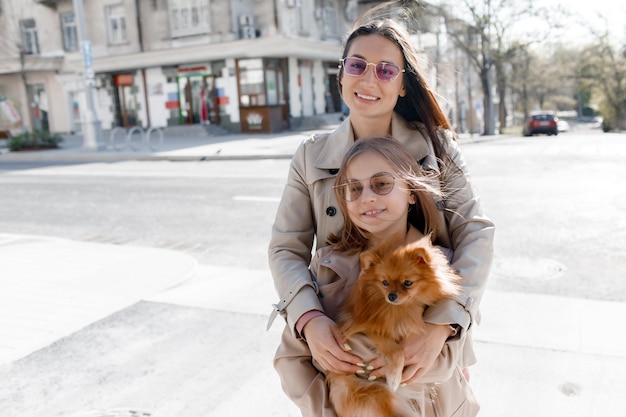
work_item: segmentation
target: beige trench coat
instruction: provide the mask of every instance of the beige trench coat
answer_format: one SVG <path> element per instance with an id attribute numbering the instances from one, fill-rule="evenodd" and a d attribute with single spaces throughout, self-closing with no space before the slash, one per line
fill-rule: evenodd
<path id="1" fill-rule="evenodd" d="M 303 358 L 310 357 L 306 344 L 296 332 L 295 323 L 306 311 L 324 309 L 308 272 L 313 250 L 327 246 L 326 239 L 330 233 L 338 233 L 344 224 L 332 187 L 343 157 L 355 140 L 348 117 L 336 130 L 329 134 L 314 135 L 299 146 L 291 162 L 288 178 L 276 215 L 269 247 L 269 264 L 279 298 L 270 317 L 268 328 L 279 313 L 287 322 L 286 332 L 290 334 L 289 343 L 296 343 L 294 353 L 304 349 Z M 471 334 L 471 325 L 479 320 L 478 306 L 484 291 L 493 256 L 494 224 L 483 214 L 478 197 L 474 194 L 466 164 L 458 144 L 442 131 L 442 136 L 453 163 L 446 161 L 441 171 L 436 161 L 431 141 L 416 130 L 409 128 L 401 117 L 394 114 L 392 121 L 392 136 L 406 146 L 425 169 L 439 173 L 441 187 L 446 191 L 446 198 L 438 204 L 440 211 L 436 243 L 453 251 L 454 255 L 451 264 L 463 276 L 462 291 L 456 298 L 429 308 L 423 320 L 436 324 L 460 324 L 469 341 Z M 470 341 L 465 346 L 461 361 L 463 368 L 475 362 Z M 303 375 L 303 380 L 313 381 L 321 376 L 315 369 L 309 377 Z M 288 393 L 294 401 L 318 401 L 319 397 L 307 398 L 304 392 L 300 400 L 294 398 Z M 282 347 L 290 345 L 283 339 Z M 459 176 L 456 167 L 464 174 Z"/>
<path id="2" fill-rule="evenodd" d="M 288 178 L 276 215 L 269 246 L 269 264 L 279 298 L 268 324 L 270 326 L 277 314 L 281 314 L 296 337 L 295 323 L 306 311 L 323 309 L 309 275 L 309 265 L 313 251 L 327 245 L 326 240 L 330 233 L 339 233 L 344 223 L 332 187 L 343 157 L 354 142 L 349 116 L 336 130 L 329 134 L 314 135 L 299 146 L 291 162 Z M 391 135 L 404 145 L 425 169 L 438 173 L 446 198 L 439 202 L 438 234 L 435 243 L 455 252 L 451 264 L 463 277 L 462 290 L 456 299 L 429 309 L 423 320 L 436 324 L 458 324 L 466 330 L 479 319 L 478 306 L 483 295 L 493 256 L 494 225 L 484 214 L 471 185 L 470 176 L 458 143 L 442 130 L 442 138 L 454 165 L 447 160 L 441 172 L 437 164 L 431 140 L 416 130 L 409 128 L 403 118 L 393 113 Z M 459 175 L 456 165 L 464 175 Z"/>
<path id="3" fill-rule="evenodd" d="M 463 331 L 453 339 L 447 341 L 437 359 L 429 371 L 416 382 L 404 388 L 400 388 L 398 393 L 407 399 L 415 411 L 415 416 L 432 417 L 473 417 L 477 415 L 479 407 L 471 389 L 461 371 L 461 360 L 467 332 Z M 274 361 L 274 365 L 281 379 L 283 389 L 288 396 L 300 409 L 304 417 L 336 417 L 336 413 L 329 401 L 324 371 L 312 359 L 310 351 L 305 341 L 296 337 L 286 325 Z M 329 317 L 336 318 L 345 299 L 358 277 L 359 269 L 359 255 L 344 255 L 326 246 L 318 251 L 311 264 L 312 280 L 315 284 L 324 310 Z M 368 364 L 376 355 L 367 338 L 358 336 L 349 340 L 353 353 L 360 357 Z"/>

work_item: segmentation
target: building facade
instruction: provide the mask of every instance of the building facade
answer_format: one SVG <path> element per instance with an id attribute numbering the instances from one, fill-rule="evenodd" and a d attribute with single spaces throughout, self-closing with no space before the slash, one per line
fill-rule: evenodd
<path id="1" fill-rule="evenodd" d="M 217 125 L 235 132 L 277 132 L 296 125 L 304 118 L 342 110 L 337 83 L 337 70 L 342 41 L 350 24 L 360 12 L 378 2 L 367 0 L 0 0 L 0 111 L 0 130 L 20 126 L 57 133 L 80 132 L 91 107 L 103 131 L 117 127 L 164 127 L 189 124 Z M 440 89 L 438 66 L 429 63 L 446 61 L 440 55 L 438 28 L 435 42 L 428 42 L 434 35 L 415 34 L 415 44 L 424 54 L 424 65 L 433 86 Z M 7 103 L 13 107 L 22 120 L 16 121 Z M 85 39 L 81 39 L 81 20 L 85 23 Z"/>
<path id="2" fill-rule="evenodd" d="M 234 131 L 278 132 L 300 118 L 340 110 L 341 103 L 336 84 L 337 63 L 341 53 L 341 40 L 347 26 L 346 10 L 351 0 L 102 0 L 98 1 L 82 0 L 87 44 L 80 39 L 79 20 L 72 0 L 1 0 L 0 33 L 5 40 L 0 48 L 0 96 L 9 98 L 23 118 L 25 125 L 55 132 L 80 132 L 84 112 L 87 107 L 86 80 L 93 85 L 95 114 L 104 130 L 120 126 L 162 127 L 185 124 L 216 124 Z"/>

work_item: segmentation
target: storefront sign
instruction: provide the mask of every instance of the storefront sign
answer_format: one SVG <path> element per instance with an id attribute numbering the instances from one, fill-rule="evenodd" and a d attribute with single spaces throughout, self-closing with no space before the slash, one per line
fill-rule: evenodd
<path id="1" fill-rule="evenodd" d="M 261 114 L 257 113 L 249 113 L 246 118 L 246 119 L 248 123 L 248 127 L 251 129 L 261 129 L 262 127 L 263 117 Z"/>
<path id="2" fill-rule="evenodd" d="M 132 86 L 133 84 L 133 75 L 131 74 L 120 74 L 115 76 L 114 81 L 115 79 L 115 85 L 118 86 Z"/>

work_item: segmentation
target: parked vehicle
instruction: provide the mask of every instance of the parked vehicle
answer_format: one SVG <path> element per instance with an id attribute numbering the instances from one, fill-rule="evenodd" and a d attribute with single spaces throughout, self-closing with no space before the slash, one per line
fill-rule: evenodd
<path id="1" fill-rule="evenodd" d="M 557 123 L 557 128 L 559 133 L 569 131 L 569 129 L 570 127 L 568 122 L 564 120 L 559 119 Z"/>
<path id="2" fill-rule="evenodd" d="M 523 132 L 523 136 L 530 136 L 538 134 L 558 135 L 559 131 L 558 128 L 558 117 L 551 113 L 541 112 L 543 113 L 536 113 L 530 116 L 524 125 Z"/>

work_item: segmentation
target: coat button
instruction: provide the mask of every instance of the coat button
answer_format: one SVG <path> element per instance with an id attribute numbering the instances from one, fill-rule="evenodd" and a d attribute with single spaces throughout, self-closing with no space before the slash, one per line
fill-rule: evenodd
<path id="1" fill-rule="evenodd" d="M 331 206 L 329 206 L 326 210 L 326 214 L 331 217 L 335 215 L 337 211 L 335 207 Z"/>
<path id="2" fill-rule="evenodd" d="M 339 169 L 329 169 L 329 173 L 332 175 L 336 175 L 338 173 Z"/>

